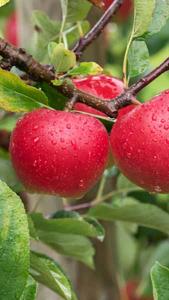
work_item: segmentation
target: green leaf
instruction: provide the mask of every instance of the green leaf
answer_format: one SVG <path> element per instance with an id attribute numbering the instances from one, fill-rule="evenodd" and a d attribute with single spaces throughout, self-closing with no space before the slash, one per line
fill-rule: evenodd
<path id="1" fill-rule="evenodd" d="M 155 8 L 153 18 L 148 29 L 148 35 L 152 35 L 159 32 L 166 23 L 169 17 L 169 0 L 164 0 L 162 1 L 156 0 Z"/>
<path id="2" fill-rule="evenodd" d="M 20 199 L 4 182 L 0 181 L 0 291 L 1 299 L 6 300 L 15 300 L 20 298 L 22 294 L 27 281 L 28 276 L 29 262 L 29 236 L 27 218 L 23 205 Z"/>
<path id="3" fill-rule="evenodd" d="M 45 37 L 49 37 L 50 36 L 51 38 L 57 34 L 59 34 L 60 28 L 60 22 L 55 21 L 50 19 L 46 13 L 45 15 L 45 12 L 38 10 L 34 10 L 32 14 L 32 19 L 33 25 L 37 27 L 40 31 L 40 33 L 44 35 Z"/>
<path id="4" fill-rule="evenodd" d="M 80 235 L 70 234 L 65 234 L 56 232 L 38 231 L 38 235 L 40 240 L 51 247 L 53 249 L 59 253 L 69 257 L 71 257 L 77 260 L 82 262 L 88 266 L 92 268 L 93 268 L 94 264 L 93 263 L 93 257 L 95 253 L 94 249 L 89 239 L 85 237 Z"/>
<path id="5" fill-rule="evenodd" d="M 66 40 L 69 47 L 73 45 L 81 36 L 83 32 L 83 35 L 89 30 L 90 26 L 88 21 L 79 21 L 79 22 L 75 24 L 69 23 L 65 25 L 60 22 L 56 22 L 50 19 L 49 18 L 44 12 L 35 10 L 33 13 L 33 22 L 35 30 L 34 33 L 32 40 L 33 40 L 31 44 L 32 45 L 31 52 L 34 56 L 39 61 L 43 63 L 49 63 L 48 50 L 48 45 L 50 42 L 54 42 L 59 43 L 62 39 L 64 35 L 64 41 Z M 61 27 L 62 24 L 62 29 Z"/>
<path id="6" fill-rule="evenodd" d="M 4 116 L 0 121 L 0 130 L 5 130 L 9 132 L 12 132 L 14 128 L 19 117 L 20 116 L 16 114 L 12 114 L 10 115 Z"/>
<path id="7" fill-rule="evenodd" d="M 131 188 L 136 189 L 139 187 L 137 186 L 133 183 L 127 178 L 122 174 L 121 173 L 118 177 L 117 186 L 117 192 L 120 190 L 128 189 L 130 191 Z M 140 189 L 141 191 L 141 188 Z"/>
<path id="8" fill-rule="evenodd" d="M 51 64 L 54 65 L 55 68 L 57 73 L 67 72 L 67 71 L 75 66 L 76 62 L 76 56 L 74 52 L 67 49 L 65 49 L 64 45 L 61 43 L 58 44 L 54 42 L 51 42 L 48 47 L 48 52 Z"/>
<path id="9" fill-rule="evenodd" d="M 38 241 L 39 239 L 37 232 L 35 228 L 34 224 L 30 215 L 26 216 L 28 217 L 28 223 L 30 236 L 31 238 Z"/>
<path id="10" fill-rule="evenodd" d="M 150 228 L 156 229 L 163 232 L 167 234 L 169 234 L 169 214 L 154 205 L 148 204 L 142 204 L 131 198 L 124 198 L 124 200 L 120 202 L 119 200 L 118 204 L 111 205 L 109 204 L 103 203 L 97 206 L 90 209 L 89 214 L 89 215 L 102 220 L 112 221 L 115 220 L 129 222 L 134 223 Z"/>
<path id="11" fill-rule="evenodd" d="M 17 76 L 16 75 L 1 69 L 0 72 L 0 108 L 1 108 L 8 111 L 15 112 L 27 112 L 47 105 L 47 98 L 43 92 L 33 87 L 27 85 Z"/>
<path id="12" fill-rule="evenodd" d="M 93 218 L 83 218 L 79 215 L 75 218 L 68 218 L 64 217 L 55 219 L 45 219 L 42 214 L 38 213 L 34 213 L 30 215 L 32 219 L 36 230 L 39 231 L 43 231 L 47 233 L 52 233 L 53 231 L 53 236 L 57 233 L 69 234 L 82 235 L 90 237 L 96 237 L 101 240 L 105 239 L 104 238 L 104 230 L 102 226 Z"/>
<path id="13" fill-rule="evenodd" d="M 72 300 L 72 288 L 69 280 L 58 264 L 55 261 L 48 257 L 44 255 L 39 253 L 31 252 L 31 270 L 30 272 L 34 279 L 40 283 L 41 283 L 49 288 L 62 297 L 66 300 Z"/>
<path id="14" fill-rule="evenodd" d="M 151 276 L 153 287 L 154 300 L 168 300 L 169 298 L 169 269 L 164 266 L 163 266 L 157 262 L 156 262 L 151 271 Z"/>
<path id="15" fill-rule="evenodd" d="M 168 240 L 164 240 L 166 241 L 161 242 L 155 246 L 154 250 L 151 253 L 148 260 L 146 260 L 145 266 L 144 266 L 142 274 L 143 274 L 142 279 L 139 285 L 139 291 L 143 292 L 149 290 L 150 290 L 150 280 L 149 275 L 151 267 L 152 268 L 156 261 L 168 267 L 169 267 L 169 242 Z"/>
<path id="16" fill-rule="evenodd" d="M 131 34 L 126 50 L 123 63 L 123 68 L 124 78 L 125 84 L 128 84 L 130 77 L 128 73 L 127 66 L 128 68 L 128 60 L 129 50 L 134 39 L 143 38 L 143 36 L 147 33 L 153 17 L 153 13 L 155 8 L 155 0 L 148 0 L 150 1 L 144 0 L 134 0 L 134 19 L 133 26 Z M 131 51 L 130 53 L 130 65 L 132 61 L 132 59 L 136 61 L 136 57 L 132 58 Z M 140 51 L 141 56 L 145 57 L 146 54 Z M 139 61 L 139 65 L 144 65 L 144 61 Z M 144 50 L 145 52 L 145 45 L 142 51 Z M 135 69 L 137 69 L 138 68 L 136 64 Z M 135 51 L 133 52 L 134 56 L 135 56 Z M 137 63 L 139 59 L 140 58 L 137 58 Z"/>
<path id="17" fill-rule="evenodd" d="M 88 1 L 84 0 L 83 1 L 75 0 L 63 0 L 61 1 L 62 5 L 62 12 L 65 25 L 67 23 L 73 23 L 84 20 L 86 18 L 89 11 L 91 7 L 91 5 Z"/>
<path id="18" fill-rule="evenodd" d="M 155 7 L 155 0 L 148 0 L 150 1 L 144 0 L 135 0 L 135 8 L 134 6 L 135 14 L 134 19 L 133 34 L 133 38 L 141 37 L 142 36 L 146 33 L 147 33 L 152 20 L 153 14 Z"/>
<path id="19" fill-rule="evenodd" d="M 29 275 L 28 280 L 23 293 L 20 299 L 21 300 L 34 300 L 36 299 L 37 289 L 37 284 L 35 280 L 30 276 Z"/>
<path id="20" fill-rule="evenodd" d="M 57 91 L 55 88 L 44 82 L 40 84 L 41 89 L 44 91 L 48 98 L 49 106 L 55 109 L 59 110 L 63 110 L 65 107 L 65 103 L 66 105 L 67 98 Z"/>
<path id="21" fill-rule="evenodd" d="M 16 175 L 10 160 L 3 158 L 0 157 L 0 180 L 1 180 L 7 183 L 9 187 L 15 191 L 15 192 L 19 192 L 23 190 L 23 187 L 19 181 Z"/>
<path id="22" fill-rule="evenodd" d="M 71 44 L 72 45 L 83 36 L 89 31 L 90 27 L 90 23 L 86 20 L 84 21 L 80 21 L 76 24 L 71 27 L 70 27 L 69 22 L 65 29 L 64 34 L 66 36 L 67 42 L 70 48 Z"/>
<path id="23" fill-rule="evenodd" d="M 0 7 L 1 7 L 8 3 L 10 0 L 0 0 Z"/>
<path id="24" fill-rule="evenodd" d="M 132 42 L 129 52 L 128 57 L 128 75 L 131 77 L 135 77 L 143 73 L 148 69 L 149 65 L 149 52 L 146 43 L 143 41 L 138 41 L 136 40 Z"/>
<path id="25" fill-rule="evenodd" d="M 84 75 L 82 76 L 90 75 L 94 75 L 101 74 L 103 71 L 102 67 L 97 64 L 98 63 L 92 62 L 83 62 L 81 63 L 77 66 L 68 72 L 69 75 L 73 76 Z"/>

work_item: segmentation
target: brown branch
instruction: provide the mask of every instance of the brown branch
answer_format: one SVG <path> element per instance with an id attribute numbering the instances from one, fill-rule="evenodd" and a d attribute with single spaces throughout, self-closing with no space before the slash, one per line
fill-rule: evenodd
<path id="1" fill-rule="evenodd" d="M 3 58 L 3 59 L 0 60 L 0 68 L 2 68 L 2 69 L 10 71 L 12 67 L 12 66 L 9 60 Z"/>
<path id="2" fill-rule="evenodd" d="M 167 71 L 169 71 L 169 56 L 167 59 L 151 72 L 147 75 L 134 84 L 130 87 L 130 92 L 134 95 L 135 95 L 139 92 L 145 87 L 148 85 L 158 77 L 162 74 Z"/>
<path id="3" fill-rule="evenodd" d="M 50 81 L 55 78 L 55 74 L 50 70 L 45 67 L 36 61 L 31 55 L 27 54 L 25 50 L 21 48 L 17 48 L 11 45 L 4 40 L 5 39 L 0 38 L 0 55 L 4 58 L 8 60 L 12 66 L 16 66 L 20 69 L 28 73 L 32 78 L 32 79 L 37 80 Z"/>
<path id="4" fill-rule="evenodd" d="M 71 80 L 65 80 L 61 86 L 54 87 L 70 99 L 74 96 L 74 95 L 78 97 L 78 101 L 82 102 L 99 110 L 105 113 L 111 117 L 116 117 L 118 110 L 122 107 L 126 106 L 135 102 L 134 96 L 141 90 L 159 76 L 163 73 L 169 70 L 169 56 L 162 64 L 150 73 L 141 79 L 131 86 L 122 94 L 111 101 L 107 101 L 83 92 L 77 89 L 73 84 Z M 33 79 L 39 81 L 44 81 L 51 84 L 51 81 L 55 79 L 55 74 L 53 70 L 47 66 L 42 65 L 36 61 L 33 57 L 26 53 L 26 51 L 22 49 L 18 49 L 4 41 L 3 39 L 0 39 L 0 55 L 5 58 L 7 58 L 10 62 L 12 66 L 14 65 L 27 73 Z"/>
<path id="5" fill-rule="evenodd" d="M 83 37 L 81 38 L 80 39 L 74 47 L 73 50 L 75 53 L 77 58 L 79 59 L 85 49 L 98 37 L 106 26 L 110 21 L 113 15 L 118 11 L 122 4 L 124 0 L 115 0 L 109 7 L 102 16 L 92 29 Z"/>
<path id="6" fill-rule="evenodd" d="M 121 107 L 125 106 L 127 105 L 123 105 L 128 101 L 131 103 L 130 101 L 134 102 L 135 101 L 133 98 L 134 96 L 148 85 L 162 74 L 169 70 L 169 56 L 167 59 L 151 72 L 142 78 L 132 85 L 123 93 L 119 96 L 114 99 L 111 103 L 114 104 L 115 109 L 118 111 Z"/>
<path id="7" fill-rule="evenodd" d="M 67 101 L 67 103 L 65 107 L 65 111 L 69 112 L 69 111 L 73 110 L 73 108 L 75 104 L 78 100 L 78 98 L 77 94 L 75 95 Z"/>

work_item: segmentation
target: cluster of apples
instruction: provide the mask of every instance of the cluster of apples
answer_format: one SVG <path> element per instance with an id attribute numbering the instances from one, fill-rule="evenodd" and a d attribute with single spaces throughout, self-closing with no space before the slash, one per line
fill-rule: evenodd
<path id="1" fill-rule="evenodd" d="M 148 102 L 136 106 L 130 105 L 120 110 L 116 121 L 109 135 L 103 124 L 96 118 L 82 113 L 58 111 L 50 109 L 39 109 L 29 113 L 19 120 L 12 134 L 10 146 L 10 152 L 14 167 L 18 176 L 23 183 L 29 190 L 52 194 L 58 194 L 65 197 L 73 197 L 78 198 L 85 194 L 99 179 L 106 167 L 110 151 L 111 150 L 114 162 L 124 175 L 139 186 L 151 192 L 169 193 L 169 91 L 165 91 Z M 102 75 L 96 76 L 89 76 L 85 78 L 74 79 L 74 83 L 78 89 L 107 100 L 113 99 L 124 91 L 124 87 L 122 81 L 113 77 Z M 82 103 L 76 103 L 74 108 L 80 111 L 100 115 L 104 114 Z"/>

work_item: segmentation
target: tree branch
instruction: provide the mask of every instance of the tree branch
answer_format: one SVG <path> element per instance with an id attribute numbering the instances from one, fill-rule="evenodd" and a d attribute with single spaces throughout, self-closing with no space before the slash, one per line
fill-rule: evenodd
<path id="1" fill-rule="evenodd" d="M 11 66 L 17 66 L 19 69 L 24 71 L 28 73 L 32 78 L 33 79 L 39 81 L 39 80 L 48 81 L 48 82 L 54 79 L 56 77 L 55 76 L 54 72 L 49 69 L 47 71 L 47 66 L 46 68 L 35 60 L 32 56 L 27 53 L 24 49 L 20 48 L 19 49 L 11 45 L 4 40 L 5 39 L 0 38 L 0 54 L 3 58 L 7 59 Z"/>
<path id="2" fill-rule="evenodd" d="M 167 71 L 169 71 L 169 56 L 167 59 L 151 72 L 147 75 L 134 84 L 130 87 L 130 92 L 134 95 L 135 95 L 139 92 L 145 87 L 148 85 L 158 77 L 162 74 Z"/>
<path id="3" fill-rule="evenodd" d="M 169 70 L 169 56 L 167 59 L 151 72 L 142 78 L 132 85 L 123 93 L 112 101 L 111 100 L 112 105 L 114 102 L 115 109 L 118 110 L 122 107 L 125 106 L 126 101 L 134 101 L 134 96 L 148 85 L 162 74 Z"/>
<path id="4" fill-rule="evenodd" d="M 2 68 L 2 69 L 10 71 L 10 70 L 12 67 L 11 63 L 9 63 L 11 62 L 6 59 L 1 59 L 0 62 L 0 68 Z"/>
<path id="5" fill-rule="evenodd" d="M 137 103 L 134 96 L 146 86 L 163 73 L 169 70 L 169 56 L 161 65 L 144 77 L 131 86 L 123 93 L 121 95 L 110 101 L 106 101 L 102 99 L 83 92 L 77 89 L 73 84 L 71 80 L 65 80 L 61 86 L 56 86 L 55 88 L 70 99 L 74 96 L 77 96 L 79 101 L 84 103 L 103 112 L 109 116 L 115 118 L 119 109 L 123 107 L 133 103 Z M 56 79 L 56 77 L 53 69 L 43 65 L 37 62 L 31 55 L 27 54 L 25 50 L 16 48 L 8 43 L 2 39 L 0 39 L 0 55 L 5 58 L 10 62 L 11 66 L 16 66 L 21 70 L 26 72 L 33 80 L 38 81 L 44 81 L 51 85 L 52 80 Z"/>
<path id="6" fill-rule="evenodd" d="M 118 10 L 122 4 L 124 0 L 115 0 L 109 7 L 102 16 L 92 29 L 83 37 L 80 39 L 74 47 L 73 50 L 76 55 L 77 58 L 79 59 L 85 49 L 98 37 L 106 26 L 110 21 L 112 17 Z"/>

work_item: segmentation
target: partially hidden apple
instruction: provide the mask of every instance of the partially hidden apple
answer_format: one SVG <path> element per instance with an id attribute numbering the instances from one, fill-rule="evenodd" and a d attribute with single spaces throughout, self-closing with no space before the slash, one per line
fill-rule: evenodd
<path id="1" fill-rule="evenodd" d="M 104 126 L 96 119 L 87 115 L 47 109 L 39 109 L 26 114 L 23 118 L 19 120 L 13 132 L 10 143 L 10 152 L 13 164 L 17 174 L 22 183 L 31 191 L 52 194 L 57 194 L 61 196 L 71 198 L 73 197 L 78 198 L 84 195 L 99 179 L 106 166 L 109 150 L 109 140 L 107 132 Z"/>
<path id="2" fill-rule="evenodd" d="M 155 97 L 150 101 L 133 108 L 133 106 L 124 108 L 120 112 L 116 122 L 112 129 L 110 139 L 112 150 L 113 158 L 116 164 L 124 175 L 130 179 L 134 183 L 150 192 L 161 193 L 169 193 L 169 90 L 165 90 L 159 95 Z"/>
<path id="3" fill-rule="evenodd" d="M 119 10 L 118 14 L 117 14 L 121 21 L 125 21 L 130 15 L 132 11 L 133 5 L 133 0 L 124 0 L 124 1 L 120 9 Z M 115 0 L 103 0 L 103 7 L 105 11 L 114 1 Z"/>
<path id="4" fill-rule="evenodd" d="M 78 89 L 82 91 L 92 95 L 103 99 L 104 100 L 110 100 L 118 96 L 124 91 L 124 87 L 123 83 L 120 79 L 113 77 L 105 75 L 98 75 L 94 76 L 86 76 L 88 77 L 74 79 L 73 82 Z M 85 104 L 81 103 L 76 103 L 74 107 L 74 109 L 85 112 L 102 116 L 106 116 L 104 113 Z"/>
<path id="5" fill-rule="evenodd" d="M 138 282 L 133 280 L 129 280 L 129 282 L 128 280 L 122 290 L 122 300 L 153 300 L 152 298 L 148 297 L 139 297 L 137 294 Z"/>
<path id="6" fill-rule="evenodd" d="M 13 45 L 17 47 L 19 45 L 18 32 L 18 22 L 17 13 L 14 11 L 8 18 L 5 26 L 5 30 L 4 35 L 6 40 Z"/>

